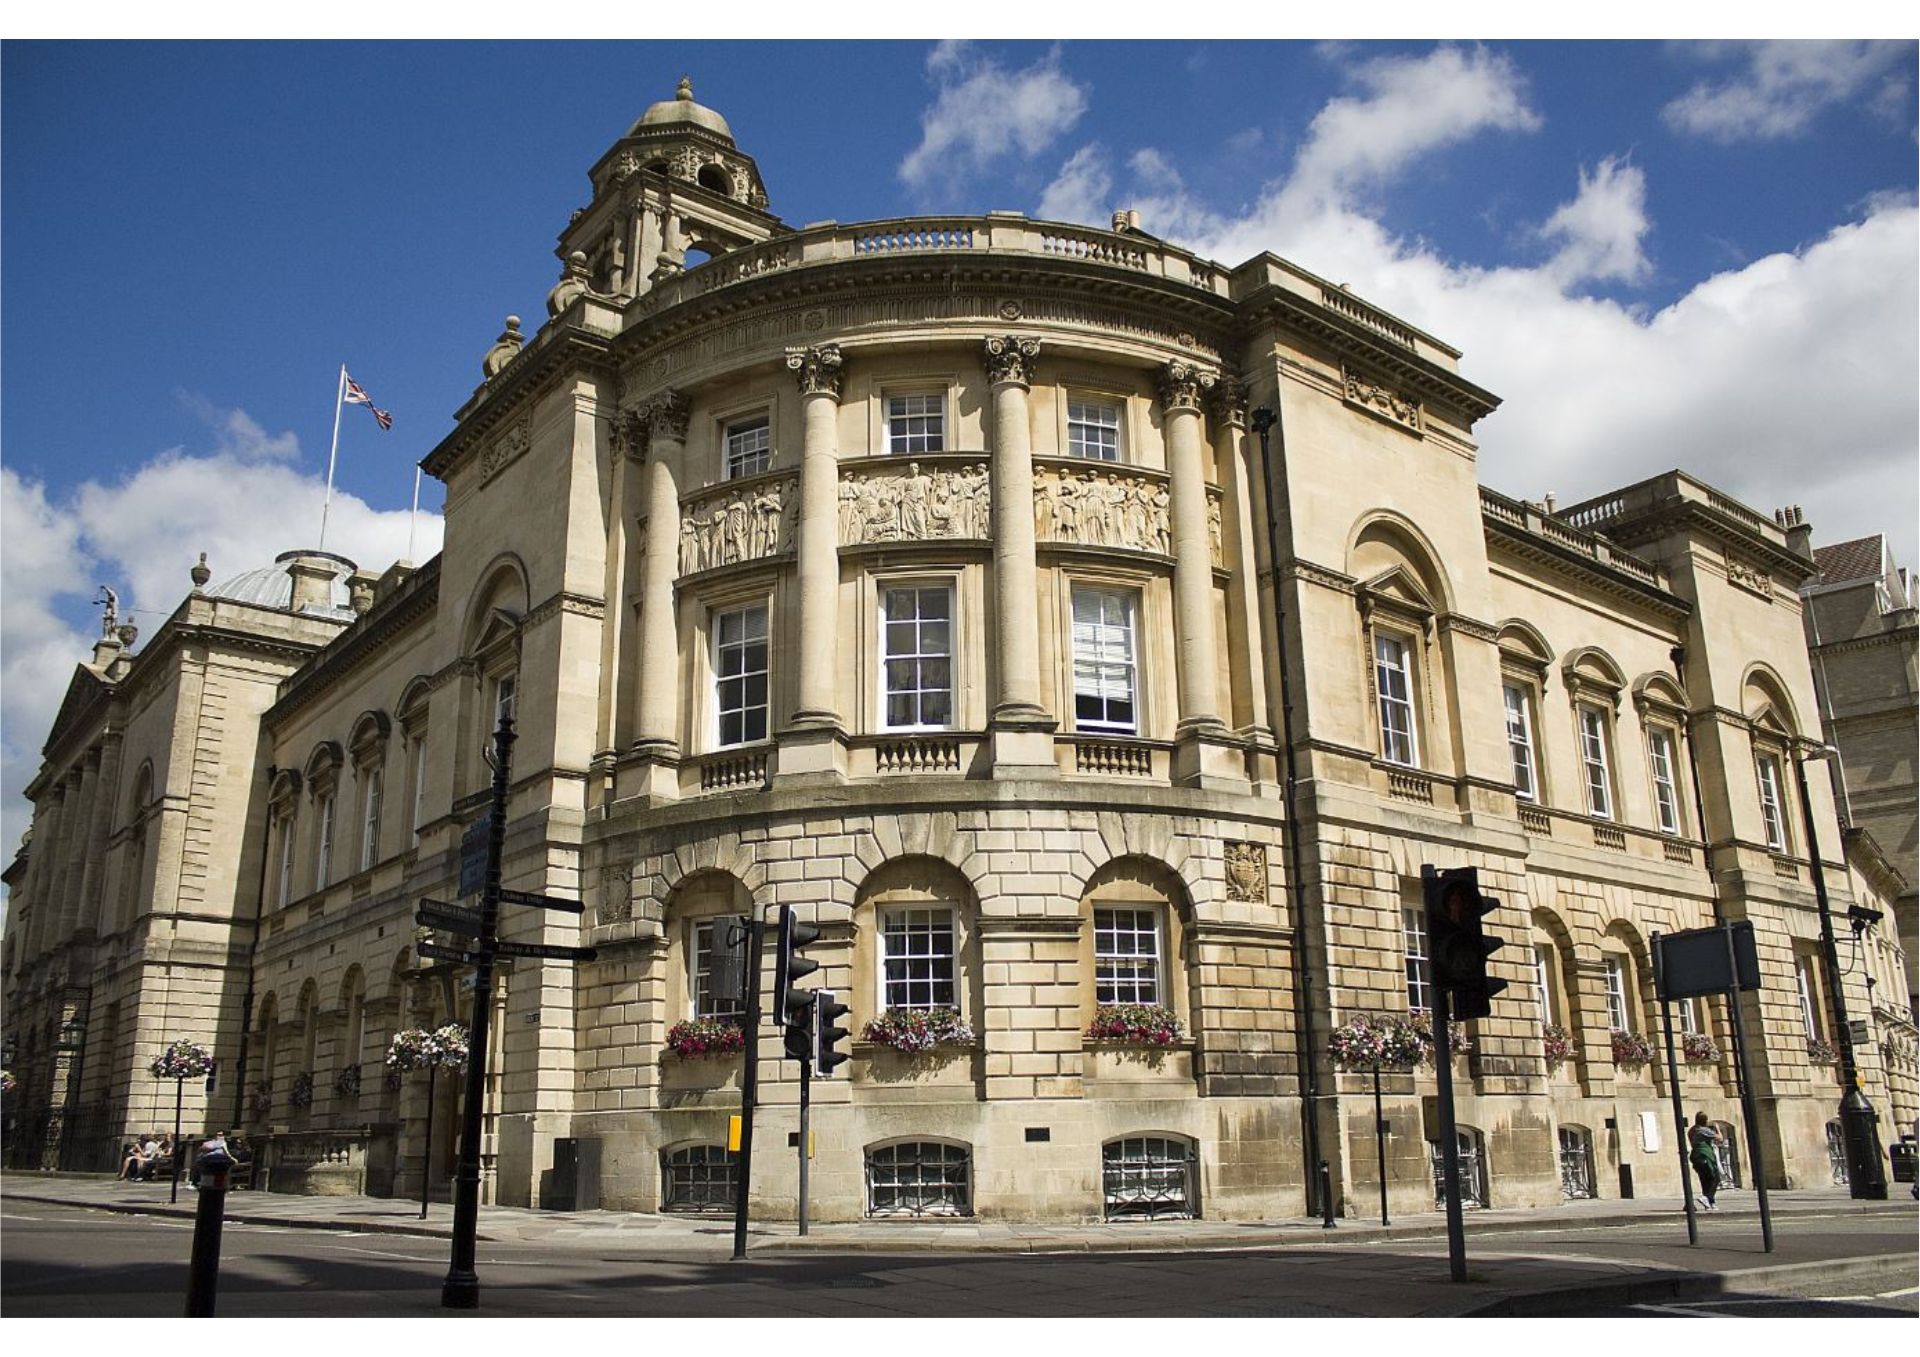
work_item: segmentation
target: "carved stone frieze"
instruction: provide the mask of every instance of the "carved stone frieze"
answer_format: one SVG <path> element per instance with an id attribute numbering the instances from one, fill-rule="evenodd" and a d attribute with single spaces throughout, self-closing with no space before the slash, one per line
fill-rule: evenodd
<path id="1" fill-rule="evenodd" d="M 903 470 L 870 471 L 850 470 L 843 473 L 838 487 L 839 541 L 843 547 L 899 541 L 989 538 L 991 527 L 989 475 L 984 462 L 963 466 L 924 466 L 917 461 L 907 463 Z"/>
<path id="2" fill-rule="evenodd" d="M 830 344 L 803 348 L 791 348 L 786 351 L 786 364 L 794 374 L 802 396 L 827 395 L 838 401 L 842 398 L 845 376 L 842 353 L 838 345 Z"/>
<path id="3" fill-rule="evenodd" d="M 985 341 L 986 365 L 990 382 L 995 385 L 1006 382 L 1030 385 L 1034 375 L 1034 364 L 1040 350 L 1040 341 L 1034 336 L 1007 335 L 991 337 Z"/>
<path id="4" fill-rule="evenodd" d="M 524 416 L 505 427 L 483 452 L 478 466 L 482 482 L 490 481 L 500 470 L 527 451 L 531 443 L 529 419 Z"/>
<path id="5" fill-rule="evenodd" d="M 1038 541 L 1124 548 L 1167 555 L 1172 551 L 1168 486 L 1160 480 L 1102 466 L 1098 468 L 1046 468 L 1035 473 L 1035 533 Z"/>
<path id="6" fill-rule="evenodd" d="M 1266 844 L 1229 840 L 1225 845 L 1225 874 L 1228 899 L 1235 901 L 1266 903 L 1269 891 L 1268 867 Z"/>
<path id="7" fill-rule="evenodd" d="M 1342 367 L 1343 395 L 1348 403 L 1417 433 L 1423 430 L 1421 405 L 1418 400 L 1378 383 L 1348 367 Z"/>
<path id="8" fill-rule="evenodd" d="M 761 481 L 686 507 L 682 513 L 679 540 L 681 574 L 686 575 L 744 561 L 778 555 L 791 549 L 794 534 L 793 511 L 798 502 L 796 481 L 789 479 Z"/>
<path id="9" fill-rule="evenodd" d="M 1175 359 L 1162 366 L 1158 379 L 1159 396 L 1167 411 L 1201 411 L 1206 394 L 1218 383 L 1218 373 L 1183 359 Z"/>

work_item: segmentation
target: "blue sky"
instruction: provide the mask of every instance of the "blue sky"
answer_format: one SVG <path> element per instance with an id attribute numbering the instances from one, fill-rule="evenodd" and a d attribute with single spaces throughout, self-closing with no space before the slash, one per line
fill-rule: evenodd
<path id="1" fill-rule="evenodd" d="M 1885 529 L 1908 565 L 1916 550 L 1916 56 L 1914 44 L 1434 43 L 607 42 L 546 43 L 7 43 L 0 53 L 0 356 L 7 380 L 0 418 L 0 567 L 3 573 L 0 844 L 16 841 L 40 737 L 96 623 L 89 601 L 102 581 L 123 589 L 148 634 L 177 603 L 199 550 L 224 576 L 313 537 L 340 362 L 396 417 L 391 433 L 346 412 L 331 545 L 377 568 L 404 552 L 413 464 L 445 434 L 507 312 L 536 324 L 557 269 L 553 238 L 587 194 L 586 170 L 638 114 L 690 72 L 698 99 L 726 115 L 787 222 L 1011 209 L 1103 223 L 1113 207 L 1140 207 L 1146 228 L 1233 264 L 1267 248 L 1354 289 L 1464 350 L 1463 370 L 1508 402 L 1481 427 L 1483 480 L 1509 493 L 1571 499 L 1681 464 L 1764 510 L 1800 501 L 1823 541 Z"/>

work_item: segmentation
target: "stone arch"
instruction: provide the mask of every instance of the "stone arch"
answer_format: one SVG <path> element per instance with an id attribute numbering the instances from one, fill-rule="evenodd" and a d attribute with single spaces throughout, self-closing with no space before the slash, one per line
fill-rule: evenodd
<path id="1" fill-rule="evenodd" d="M 732 198 L 734 187 L 731 176 L 724 165 L 717 162 L 710 162 L 700 167 L 695 177 L 695 181 L 699 186 L 724 197 Z"/>
<path id="2" fill-rule="evenodd" d="M 139 820 L 154 800 L 155 770 L 153 760 L 149 758 L 142 760 L 133 780 L 128 820 Z"/>
<path id="3" fill-rule="evenodd" d="M 1079 897 L 1078 975 L 1080 979 L 1082 1029 L 1090 1023 L 1102 999 L 1102 917 L 1107 920 L 1109 1002 L 1150 1002 L 1172 1007 L 1189 1033 L 1195 1028 L 1195 980 L 1198 968 L 1192 940 L 1193 902 L 1182 877 L 1162 860 L 1130 853 L 1108 861 L 1087 878 Z M 1120 954 L 1144 946 L 1143 929 L 1151 917 L 1157 954 L 1155 999 L 1141 998 L 1137 963 L 1129 965 Z"/>
<path id="4" fill-rule="evenodd" d="M 1757 661 L 1749 666 L 1743 675 L 1741 686 L 1741 710 L 1755 727 L 1769 729 L 1782 736 L 1793 737 L 1800 732 L 1801 726 L 1788 686 L 1777 670 L 1764 662 Z"/>
<path id="5" fill-rule="evenodd" d="M 1642 674 L 1633 681 L 1631 689 L 1636 706 L 1643 708 L 1651 706 L 1678 710 L 1684 713 L 1688 706 L 1689 700 L 1685 689 L 1672 675 L 1656 670 Z"/>
<path id="6" fill-rule="evenodd" d="M 1590 645 L 1580 647 L 1568 653 L 1561 665 L 1564 681 L 1570 690 L 1601 690 L 1608 694 L 1616 706 L 1619 693 L 1627 687 L 1627 680 L 1621 666 L 1609 653 L 1599 646 Z"/>
<path id="7" fill-rule="evenodd" d="M 366 979 L 362 967 L 355 964 L 349 967 L 340 985 L 338 1006 L 341 1016 L 341 1037 L 336 1054 L 336 1063 L 342 1067 L 358 1066 L 363 1063 L 366 1028 Z"/>
<path id="8" fill-rule="evenodd" d="M 668 1024 L 683 1018 L 703 1016 L 697 1005 L 700 974 L 697 930 L 703 922 L 722 915 L 745 915 L 751 919 L 758 916 L 750 890 L 737 874 L 718 867 L 699 868 L 682 876 L 667 895 L 662 916 L 663 946 L 655 952 L 665 966 L 665 990 Z M 764 947 L 763 954 L 771 955 L 772 947 Z"/>
<path id="9" fill-rule="evenodd" d="M 303 765 L 303 780 L 310 786 L 337 772 L 344 763 L 344 751 L 339 741 L 325 740 L 316 744 Z"/>
<path id="10" fill-rule="evenodd" d="M 854 895 L 850 993 L 851 1031 L 895 1005 L 950 1004 L 978 1029 L 984 1014 L 984 975 L 980 897 L 971 880 L 954 864 L 928 854 L 909 854 L 886 861 L 863 878 Z M 936 958 L 931 964 L 887 967 L 889 945 Z"/>
<path id="11" fill-rule="evenodd" d="M 477 582 L 469 598 L 462 630 L 462 654 L 472 656 L 515 633 L 530 610 L 531 588 L 529 571 L 517 553 L 508 551 L 497 554 L 476 577 Z"/>
<path id="12" fill-rule="evenodd" d="M 1389 510 L 1373 510 L 1357 520 L 1349 536 L 1346 554 L 1346 572 L 1359 580 L 1371 580 L 1397 568 L 1405 571 L 1430 602 L 1434 612 L 1451 612 L 1454 606 L 1454 591 L 1441 563 L 1444 558 L 1431 540 L 1411 519 Z"/>
<path id="13" fill-rule="evenodd" d="M 1498 626 L 1497 643 L 1504 655 L 1542 670 L 1551 665 L 1555 657 L 1554 651 L 1541 632 L 1531 622 L 1518 618 L 1510 618 L 1502 621 Z"/>
<path id="14" fill-rule="evenodd" d="M 355 719 L 346 747 L 353 752 L 356 758 L 364 758 L 382 748 L 389 737 L 392 727 L 392 719 L 382 710 L 370 709 L 363 712 Z"/>

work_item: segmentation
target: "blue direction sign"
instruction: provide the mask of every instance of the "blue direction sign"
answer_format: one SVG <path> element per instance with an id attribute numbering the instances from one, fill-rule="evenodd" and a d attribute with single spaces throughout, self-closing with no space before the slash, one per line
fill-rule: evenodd
<path id="1" fill-rule="evenodd" d="M 468 826 L 462 838 L 460 852 L 460 870 L 458 894 L 463 897 L 480 893 L 484 889 L 488 854 L 490 818 L 483 817 Z"/>

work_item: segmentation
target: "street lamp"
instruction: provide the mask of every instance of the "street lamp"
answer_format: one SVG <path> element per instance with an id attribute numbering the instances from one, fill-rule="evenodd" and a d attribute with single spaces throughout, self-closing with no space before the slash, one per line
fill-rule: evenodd
<path id="1" fill-rule="evenodd" d="M 1808 758 L 1826 759 L 1838 753 L 1832 746 L 1798 745 L 1793 759 L 1820 922 L 1822 953 L 1829 1003 L 1841 1064 L 1844 1089 L 1839 1111 L 1845 1148 L 1850 1196 L 1855 1199 L 1885 1200 L 1888 1194 L 1874 1111 L 1861 1088 L 1842 987 L 1842 979 L 1814 817 L 1804 766 Z"/>

